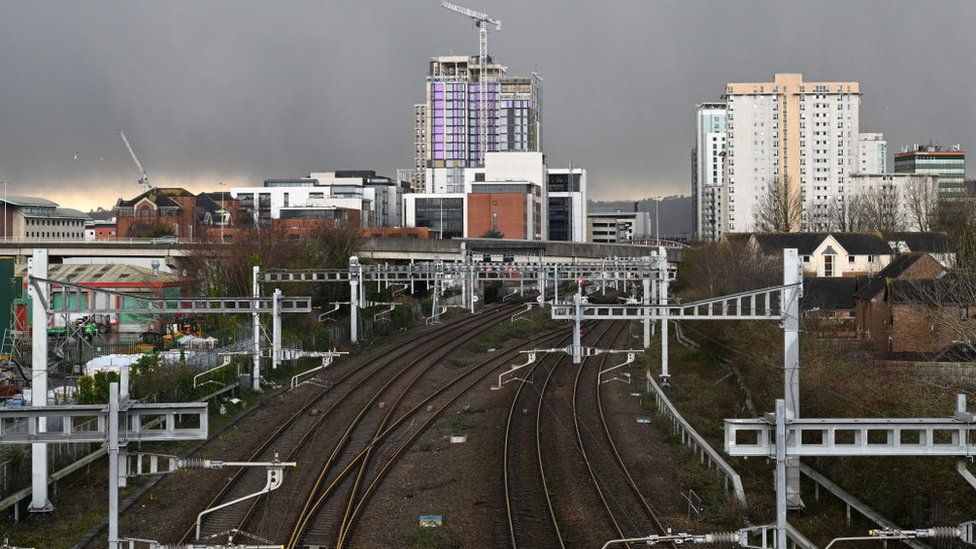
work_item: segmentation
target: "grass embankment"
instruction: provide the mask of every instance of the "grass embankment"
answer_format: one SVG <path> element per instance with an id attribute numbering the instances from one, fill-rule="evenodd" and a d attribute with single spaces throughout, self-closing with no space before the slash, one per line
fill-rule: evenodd
<path id="1" fill-rule="evenodd" d="M 673 385 L 668 394 L 683 416 L 720 451 L 722 444 L 724 418 L 749 417 L 774 409 L 774 399 L 782 397 L 782 334 L 774 324 L 744 322 L 713 324 L 701 322 L 686 325 L 684 334 L 702 344 L 700 349 L 693 349 L 671 342 L 670 362 Z M 820 338 L 811 329 L 801 333 L 801 416 L 812 417 L 945 417 L 952 414 L 955 392 L 973 393 L 976 379 L 935 380 L 930 376 L 891 368 L 870 359 L 856 341 Z M 976 494 L 953 469 L 953 460 L 943 458 L 818 458 L 803 461 L 824 473 L 843 488 L 904 528 L 957 523 L 970 519 L 976 506 Z M 810 482 L 804 481 L 805 512 L 790 519 L 793 524 L 817 543 L 822 544 L 841 534 L 861 533 L 875 525 L 855 516 L 854 524 L 848 528 L 843 517 L 844 508 L 823 489 L 818 503 Z M 743 477 L 750 506 L 746 514 L 753 523 L 773 521 L 772 464 L 760 459 L 728 459 Z M 643 359 L 657 372 L 660 361 L 656 352 Z"/>

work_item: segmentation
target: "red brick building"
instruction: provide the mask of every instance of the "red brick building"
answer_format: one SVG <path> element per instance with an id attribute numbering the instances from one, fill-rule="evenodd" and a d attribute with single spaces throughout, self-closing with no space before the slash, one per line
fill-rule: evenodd
<path id="1" fill-rule="evenodd" d="M 895 353 L 936 353 L 951 345 L 959 335 L 951 327 L 957 319 L 966 322 L 972 321 L 976 328 L 976 308 L 969 302 L 974 300 L 969 296 L 963 297 L 958 290 L 960 281 L 947 274 L 946 269 L 927 253 L 912 253 L 899 256 L 855 293 L 856 325 L 859 337 L 869 340 L 874 351 Z"/>
<path id="2" fill-rule="evenodd" d="M 221 224 L 226 231 L 235 224 L 238 209 L 237 202 L 227 193 L 204 193 L 196 195 L 182 188 L 152 188 L 130 200 L 119 199 L 116 205 L 116 225 L 115 232 L 118 238 L 144 237 L 170 235 L 183 239 L 193 239 L 212 234 L 219 235 Z"/>
<path id="3" fill-rule="evenodd" d="M 528 182 L 476 182 L 471 185 L 471 191 L 467 195 L 467 223 L 466 234 L 472 237 L 478 237 L 490 231 L 500 233 L 507 239 L 519 239 L 536 240 L 542 233 L 542 217 L 541 190 L 539 186 Z"/>

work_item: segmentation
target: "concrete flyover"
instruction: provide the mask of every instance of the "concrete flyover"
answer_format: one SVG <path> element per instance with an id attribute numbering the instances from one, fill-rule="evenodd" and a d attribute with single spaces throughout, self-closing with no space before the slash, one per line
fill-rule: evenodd
<path id="1" fill-rule="evenodd" d="M 560 241 L 536 241 L 480 238 L 467 239 L 425 240 L 394 238 L 375 238 L 365 240 L 361 248 L 361 255 L 375 260 L 428 261 L 438 258 L 447 261 L 453 261 L 461 259 L 464 248 L 476 258 L 487 254 L 498 260 L 500 256 L 510 256 L 516 261 L 527 261 L 536 260 L 541 256 L 550 261 L 564 261 L 596 259 L 611 257 L 634 257 L 647 256 L 653 248 L 649 246 L 617 244 L 566 242 Z M 682 249 L 676 247 L 667 247 L 669 262 L 681 262 Z"/>
<path id="2" fill-rule="evenodd" d="M 519 260 L 536 260 L 541 256 L 550 261 L 571 261 L 575 259 L 596 259 L 610 257 L 631 257 L 646 256 L 653 248 L 649 246 L 638 245 L 494 239 L 474 239 L 424 240 L 404 238 L 372 238 L 362 240 L 360 256 L 380 261 L 431 261 L 437 258 L 447 261 L 461 260 L 464 248 L 477 258 L 487 255 L 498 261 L 504 256 Z M 129 239 L 110 241 L 80 241 L 45 239 L 0 240 L 0 256 L 15 256 L 18 262 L 25 262 L 35 248 L 47 248 L 51 262 L 62 262 L 67 259 L 87 259 L 100 262 L 134 260 L 145 262 L 156 260 L 172 268 L 182 268 L 181 259 L 190 255 L 201 246 L 211 247 L 220 245 L 210 241 L 164 239 Z M 669 262 L 681 262 L 682 247 L 667 247 Z"/>

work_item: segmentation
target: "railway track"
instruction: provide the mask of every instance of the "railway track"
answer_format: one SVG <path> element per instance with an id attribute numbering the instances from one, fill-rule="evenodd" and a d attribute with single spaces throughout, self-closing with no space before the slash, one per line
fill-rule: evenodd
<path id="1" fill-rule="evenodd" d="M 611 533 L 622 538 L 646 535 L 652 532 L 667 533 L 658 513 L 642 492 L 619 451 L 606 418 L 602 397 L 604 384 L 600 380 L 599 372 L 608 366 L 609 355 L 588 358 L 577 371 L 573 384 L 573 415 L 577 441 L 594 489 L 597 493 L 611 527 Z M 621 335 L 626 335 L 624 323 L 619 329 L 611 331 L 606 343 L 614 348 L 621 343 Z M 626 346 L 628 342 L 624 340 L 622 344 Z"/>
<path id="2" fill-rule="evenodd" d="M 646 535 L 654 531 L 664 531 L 657 512 L 639 488 L 618 450 L 604 413 L 599 382 L 599 371 L 606 367 L 610 354 L 584 359 L 580 367 L 573 367 L 568 357 L 547 357 L 537 362 L 519 383 L 512 401 L 505 433 L 504 476 L 509 543 L 514 548 L 540 548 L 602 545 L 606 540 L 627 535 Z M 597 346 L 610 348 L 625 335 L 626 323 L 603 323 L 584 338 Z"/>
<path id="3" fill-rule="evenodd" d="M 339 548 L 348 546 L 357 521 L 369 500 L 391 469 L 416 440 L 434 425 L 440 414 L 466 393 L 484 380 L 501 366 L 508 364 L 526 343 L 512 344 L 496 352 L 493 356 L 474 365 L 466 367 L 463 372 L 440 384 L 437 390 L 418 400 L 417 393 L 402 392 L 395 403 L 387 411 L 373 433 L 372 442 L 350 461 L 314 499 L 307 502 L 301 519 L 296 525 L 286 546 L 290 548 L 318 544 Z M 569 328 L 561 328 L 533 337 L 528 344 L 541 344 L 565 338 Z M 414 427 L 415 417 L 422 408 L 435 410 L 418 427 Z M 394 411 L 401 407 L 407 410 L 394 420 Z M 408 409 L 406 403 L 411 398 L 418 401 Z M 409 417 L 412 422 L 403 430 L 399 430 Z"/>
<path id="4" fill-rule="evenodd" d="M 535 384 L 543 375 L 547 380 L 556 368 L 569 362 L 563 355 L 553 356 L 547 355 L 536 361 L 517 383 L 506 423 L 503 456 L 503 476 L 509 537 L 512 547 L 543 548 L 566 546 L 553 506 L 542 459 L 539 425 L 542 402 L 541 394 L 535 390 Z"/>
<path id="5" fill-rule="evenodd" d="M 268 461 L 274 458 L 275 449 L 287 449 L 288 453 L 280 458 L 287 461 L 306 457 L 303 451 L 311 446 L 320 447 L 322 443 L 320 436 L 325 431 L 322 427 L 325 422 L 334 420 L 333 412 L 345 408 L 343 404 L 360 392 L 385 381 L 387 386 L 419 362 L 443 349 L 455 347 L 472 338 L 481 330 L 517 310 L 519 305 L 501 307 L 446 325 L 422 336 L 414 345 L 403 347 L 347 372 L 333 385 L 315 393 L 298 411 L 286 419 L 246 460 L 251 461 Z M 257 522 L 263 523 L 263 533 L 267 533 L 270 513 L 266 501 L 279 498 L 257 498 L 245 503 L 225 508 L 210 515 L 204 520 L 203 534 L 236 529 L 246 531 Z M 265 483 L 265 472 L 245 468 L 237 470 L 212 499 L 208 507 L 224 503 L 258 491 Z M 307 469 L 303 463 L 315 463 L 315 459 L 301 462 L 297 471 L 289 471 L 288 488 L 279 490 L 291 498 L 307 485 L 299 481 Z M 409 356 L 420 354 L 407 367 L 396 370 L 390 379 L 382 376 L 391 366 Z M 351 387 L 329 404 L 327 411 L 320 410 L 336 389 L 350 382 Z M 195 524 L 188 526 L 179 543 L 186 543 L 195 536 Z"/>

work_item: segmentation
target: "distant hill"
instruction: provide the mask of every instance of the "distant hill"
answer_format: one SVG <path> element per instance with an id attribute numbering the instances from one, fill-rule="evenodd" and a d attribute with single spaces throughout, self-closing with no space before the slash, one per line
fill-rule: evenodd
<path id="1" fill-rule="evenodd" d="M 692 202 L 690 196 L 671 196 L 662 199 L 659 206 L 660 218 L 660 230 L 662 235 L 687 235 L 693 231 L 693 219 Z M 637 201 L 588 201 L 588 208 L 590 212 L 599 212 L 634 211 L 636 203 L 638 211 L 650 212 L 653 223 L 655 208 L 655 199 L 648 198 Z"/>

